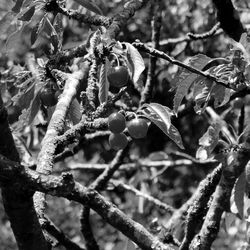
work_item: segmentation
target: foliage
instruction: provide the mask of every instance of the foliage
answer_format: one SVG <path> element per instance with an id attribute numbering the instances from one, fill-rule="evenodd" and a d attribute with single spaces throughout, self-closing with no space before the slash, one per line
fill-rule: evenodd
<path id="1" fill-rule="evenodd" d="M 67 173 L 72 171 L 74 179 L 85 187 L 93 188 L 103 195 L 104 199 L 116 205 L 129 218 L 143 225 L 147 231 L 156 241 L 156 246 L 162 242 L 172 249 L 184 249 L 183 244 L 189 240 L 186 230 L 191 222 L 191 212 L 204 205 L 203 214 L 196 213 L 197 219 L 190 242 L 197 237 L 203 238 L 206 216 L 223 197 L 215 198 L 221 185 L 228 184 L 225 188 L 229 194 L 229 199 L 217 205 L 223 212 L 214 223 L 221 224 L 218 235 L 208 237 L 214 249 L 249 249 L 249 237 L 246 233 L 249 227 L 249 166 L 245 152 L 249 155 L 250 69 L 250 36 L 246 33 L 242 33 L 240 41 L 233 41 L 217 25 L 214 32 L 209 31 L 216 22 L 215 7 L 206 1 L 154 1 L 152 5 L 146 1 L 56 0 L 17 0 L 13 2 L 5 0 L 0 3 L 0 78 L 2 98 L 8 113 L 8 118 L 23 165 L 33 170 L 35 165 L 38 172 L 49 176 L 58 175 L 67 183 Z M 107 217 L 90 210 L 89 221 L 90 227 L 80 222 L 82 206 L 76 202 L 52 196 L 47 198 L 48 206 L 46 214 L 61 231 L 73 242 L 82 247 L 89 246 L 85 231 L 92 232 L 101 250 L 135 250 L 138 238 L 129 237 L 122 228 L 113 228 L 107 221 Z M 222 176 L 211 197 L 203 204 L 197 193 L 200 183 L 220 163 L 223 167 Z M 0 242 L 4 249 L 15 249 L 15 241 L 5 215 L 1 214 L 1 233 Z M 123 130 L 109 130 L 108 117 L 118 113 L 124 118 Z M 132 136 L 127 126 L 138 118 L 144 123 L 145 131 L 140 131 L 143 136 Z M 51 90 L 56 105 L 45 105 L 40 94 L 46 88 Z M 59 243 L 52 249 L 64 249 L 62 240 L 45 228 L 54 243 Z M 245 19 L 245 9 L 250 8 L 246 1 L 235 1 L 236 7 L 242 9 L 241 16 Z M 187 205 L 179 221 L 173 216 L 180 207 Z M 161 238 L 167 228 L 170 233 L 169 239 Z M 236 108 L 236 99 L 241 101 L 241 106 Z M 117 67 L 124 70 L 113 71 Z"/>

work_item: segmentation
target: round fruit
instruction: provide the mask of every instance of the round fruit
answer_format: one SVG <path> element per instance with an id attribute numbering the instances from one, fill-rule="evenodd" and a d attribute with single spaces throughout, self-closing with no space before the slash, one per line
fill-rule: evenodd
<path id="1" fill-rule="evenodd" d="M 111 133 L 109 137 L 109 143 L 111 148 L 117 150 L 123 149 L 127 146 L 128 142 L 128 140 L 125 134 L 124 133 L 118 134 Z"/>
<path id="2" fill-rule="evenodd" d="M 56 91 L 53 88 L 49 87 L 45 87 L 41 90 L 40 94 L 40 98 L 43 104 L 44 105 L 49 107 L 52 106 L 56 105 L 57 101 L 57 98 L 55 96 Z"/>
<path id="3" fill-rule="evenodd" d="M 243 102 L 242 98 L 236 98 L 233 103 L 233 108 L 237 109 L 241 109 L 244 104 L 244 100 Z"/>
<path id="4" fill-rule="evenodd" d="M 130 136 L 136 139 L 142 138 L 146 137 L 148 129 L 148 125 L 145 119 L 139 118 L 135 118 L 127 123 L 128 133 L 129 131 Z"/>
<path id="5" fill-rule="evenodd" d="M 21 115 L 22 111 L 20 107 L 18 106 L 16 106 L 12 105 L 7 108 L 8 118 L 9 123 L 11 124 L 17 121 L 19 116 Z"/>
<path id="6" fill-rule="evenodd" d="M 125 118 L 122 114 L 118 113 L 114 113 L 110 115 L 108 119 L 108 126 L 110 131 L 114 133 L 120 133 L 124 131 L 122 130 L 124 130 L 126 126 L 126 122 Z"/>
<path id="7" fill-rule="evenodd" d="M 126 67 L 124 66 L 117 66 L 115 67 L 111 67 L 108 72 L 107 76 L 109 83 L 110 81 L 111 86 L 118 87 L 122 87 L 126 85 L 128 81 L 129 77 L 128 71 Z"/>
<path id="8" fill-rule="evenodd" d="M 57 101 L 62 93 L 62 90 L 58 90 L 55 92 L 55 97 Z"/>

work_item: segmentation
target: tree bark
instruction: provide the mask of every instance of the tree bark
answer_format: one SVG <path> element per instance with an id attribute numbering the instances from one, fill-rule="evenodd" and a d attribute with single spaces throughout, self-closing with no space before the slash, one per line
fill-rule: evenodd
<path id="1" fill-rule="evenodd" d="M 14 235 L 16 239 L 19 250 L 48 250 L 49 248 L 43 234 L 34 208 L 33 201 L 33 192 L 27 193 L 20 190 L 14 190 L 12 187 L 12 183 L 9 182 L 1 183 L 2 187 L 3 185 L 2 192 L 3 202 L 6 213 L 8 215 Z M 8 123 L 8 119 L 7 112 L 3 104 L 2 98 L 0 95 L 0 153 L 4 156 L 11 160 L 17 162 L 21 162 L 16 148 L 14 142 L 10 128 Z"/>

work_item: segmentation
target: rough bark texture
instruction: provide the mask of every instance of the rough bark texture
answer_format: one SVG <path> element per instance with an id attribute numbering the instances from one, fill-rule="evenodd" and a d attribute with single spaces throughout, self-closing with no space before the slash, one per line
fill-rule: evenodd
<path id="1" fill-rule="evenodd" d="M 221 178 L 219 184 L 216 189 L 212 202 L 203 224 L 200 232 L 193 241 L 189 249 L 196 250 L 207 250 L 211 249 L 211 245 L 216 238 L 220 228 L 220 224 L 222 213 L 228 209 L 230 202 L 231 193 L 234 186 L 235 182 L 239 176 L 244 170 L 245 166 L 249 160 L 249 155 L 243 152 L 239 152 L 237 155 L 233 153 L 234 160 L 233 164 L 229 164 L 224 167 Z"/>
<path id="2" fill-rule="evenodd" d="M 18 246 L 20 250 L 45 250 L 49 249 L 46 241 L 43 234 L 34 208 L 32 196 L 34 192 L 24 192 L 19 189 L 11 189 L 12 183 L 10 182 L 4 182 L 4 186 L 2 189 L 2 194 L 4 207 L 7 214 L 9 218 Z M 0 96 L 0 152 L 2 155 L 15 162 L 20 162 L 19 156 L 15 146 L 14 142 L 9 126 L 7 118 L 7 112 L 3 105 L 2 99 Z"/>
<path id="3" fill-rule="evenodd" d="M 63 174 L 61 177 L 57 177 L 49 175 L 45 175 L 29 169 L 22 170 L 22 166 L 13 162 L 2 159 L 0 159 L 0 180 L 4 178 L 5 179 L 12 180 L 14 188 L 22 188 L 24 190 L 35 190 L 55 196 L 64 197 L 70 200 L 72 200 L 88 206 L 99 214 L 102 218 L 137 244 L 141 248 L 145 250 L 153 250 L 157 249 L 162 250 L 174 250 L 167 245 L 165 245 L 150 233 L 140 224 L 131 219 L 113 204 L 109 202 L 95 190 L 89 189 L 74 181 L 72 175 L 68 173 Z"/>

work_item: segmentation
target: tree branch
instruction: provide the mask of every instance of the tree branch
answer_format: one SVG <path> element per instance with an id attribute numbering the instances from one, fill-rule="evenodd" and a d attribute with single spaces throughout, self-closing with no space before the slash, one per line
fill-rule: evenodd
<path id="1" fill-rule="evenodd" d="M 4 207 L 10 221 L 12 229 L 14 233 L 18 246 L 20 250 L 30 250 L 34 249 L 43 250 L 48 250 L 49 248 L 41 229 L 34 207 L 32 196 L 34 194 L 31 191 L 25 192 L 19 189 L 12 189 L 12 183 L 8 181 L 8 185 L 5 185 L 2 189 L 2 194 Z M 0 152 L 3 156 L 7 157 L 13 161 L 20 162 L 19 156 L 14 142 L 7 118 L 7 112 L 3 104 L 2 98 L 0 95 Z M 2 170 L 0 168 L 0 173 Z M 4 179 L 1 181 L 5 181 Z"/>
<path id="2" fill-rule="evenodd" d="M 172 248 L 162 243 L 145 229 L 142 225 L 134 221 L 121 211 L 113 204 L 107 201 L 104 197 L 94 190 L 86 188 L 79 183 L 74 181 L 72 176 L 68 173 L 64 174 L 60 177 L 56 177 L 51 175 L 45 175 L 29 169 L 22 170 L 22 166 L 14 162 L 4 159 L 0 159 L 0 181 L 2 179 L 11 181 L 13 188 L 18 188 L 21 190 L 29 190 L 38 191 L 55 196 L 64 197 L 70 200 L 72 200 L 88 206 L 95 211 L 106 221 L 133 241 L 141 248 L 145 250 L 153 250 L 157 249 L 164 250 L 173 250 Z"/>
<path id="3" fill-rule="evenodd" d="M 233 157 L 234 158 L 233 162 L 227 165 L 223 166 L 223 170 L 221 178 L 219 184 L 216 189 L 215 193 L 213 197 L 212 203 L 206 216 L 205 220 L 199 233 L 192 242 L 190 249 L 194 250 L 206 250 L 210 249 L 213 242 L 217 236 L 220 226 L 221 217 L 223 212 L 229 207 L 231 194 L 233 188 L 236 180 L 243 171 L 246 165 L 249 160 L 249 153 L 239 149 L 238 152 L 231 153 L 228 157 Z"/>

